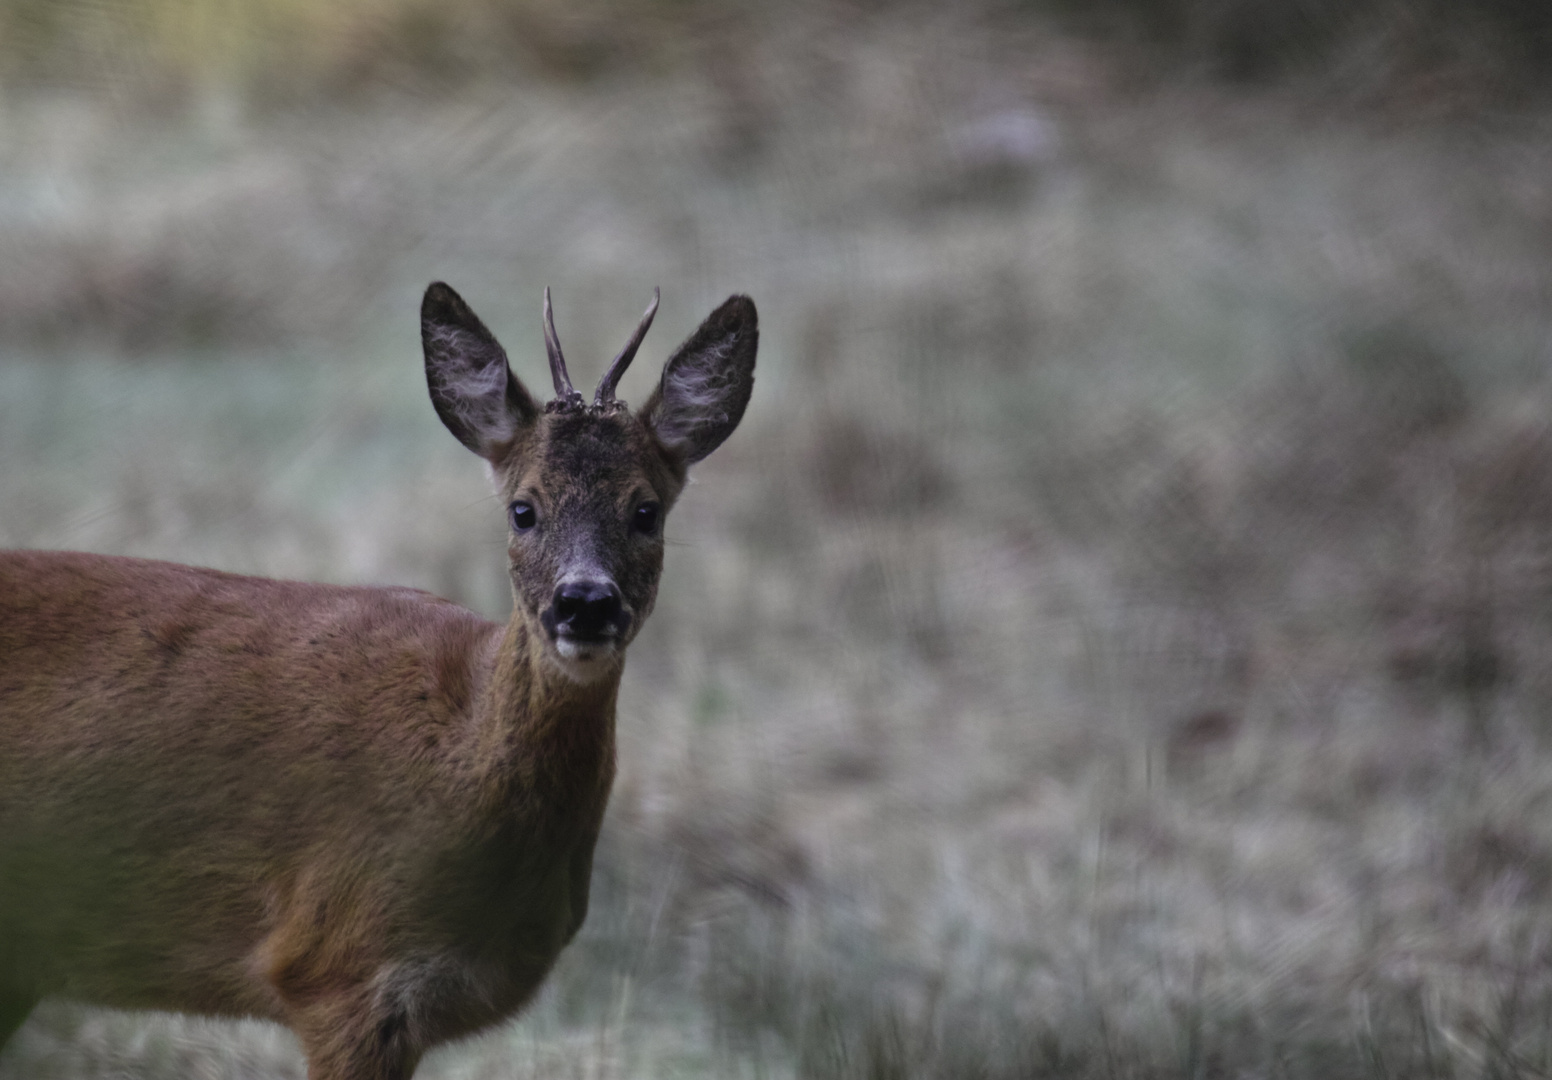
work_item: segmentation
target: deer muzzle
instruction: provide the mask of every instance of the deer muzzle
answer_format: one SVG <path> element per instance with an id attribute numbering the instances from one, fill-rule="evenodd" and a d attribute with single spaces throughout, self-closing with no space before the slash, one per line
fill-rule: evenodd
<path id="1" fill-rule="evenodd" d="M 563 656 L 569 659 L 586 659 L 618 648 L 630 626 L 631 616 L 625 607 L 619 588 L 610 580 L 574 580 L 561 583 L 556 590 L 551 604 L 541 615 L 541 623 Z"/>

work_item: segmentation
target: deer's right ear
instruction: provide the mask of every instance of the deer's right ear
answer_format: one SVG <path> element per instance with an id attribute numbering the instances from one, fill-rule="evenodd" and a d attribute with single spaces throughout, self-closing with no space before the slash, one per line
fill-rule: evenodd
<path id="1" fill-rule="evenodd" d="M 537 421 L 540 409 L 518 379 L 511 373 L 503 348 L 458 294 L 444 283 L 434 282 L 427 288 L 421 308 L 421 330 L 430 399 L 443 423 L 462 444 L 493 463 L 497 463 L 505 449 L 522 430 Z"/>

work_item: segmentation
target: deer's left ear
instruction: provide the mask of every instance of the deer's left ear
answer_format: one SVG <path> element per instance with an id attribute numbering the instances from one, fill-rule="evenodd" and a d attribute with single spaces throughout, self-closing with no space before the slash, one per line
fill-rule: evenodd
<path id="1" fill-rule="evenodd" d="M 429 395 L 445 426 L 468 448 L 495 464 L 519 432 L 536 421 L 540 411 L 528 392 L 511 372 L 502 347 L 459 295 L 443 282 L 429 285 L 421 307 L 421 328 Z"/>
<path id="2" fill-rule="evenodd" d="M 661 442 L 687 465 L 698 461 L 710 454 L 732 433 L 741 419 L 751 395 L 758 337 L 756 308 L 749 297 L 735 294 L 716 309 L 666 363 L 660 382 L 638 415 L 655 433 Z"/>

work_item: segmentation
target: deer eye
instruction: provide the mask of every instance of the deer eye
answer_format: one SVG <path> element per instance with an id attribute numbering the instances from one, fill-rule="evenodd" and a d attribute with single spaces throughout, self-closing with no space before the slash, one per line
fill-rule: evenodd
<path id="1" fill-rule="evenodd" d="M 637 507 L 633 516 L 632 527 L 636 532 L 646 535 L 651 535 L 655 533 L 660 515 L 660 508 L 658 504 L 651 502 L 645 502 Z"/>
<path id="2" fill-rule="evenodd" d="M 509 518 L 512 529 L 517 532 L 525 532 L 533 528 L 537 521 L 536 512 L 532 504 L 525 501 L 514 501 L 509 508 Z"/>

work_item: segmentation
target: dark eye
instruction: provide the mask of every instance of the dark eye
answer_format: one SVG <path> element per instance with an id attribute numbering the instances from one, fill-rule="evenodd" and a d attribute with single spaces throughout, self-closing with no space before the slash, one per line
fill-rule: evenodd
<path id="1" fill-rule="evenodd" d="M 646 502 L 637 507 L 633 517 L 633 527 L 636 532 L 647 535 L 653 535 L 656 531 L 660 515 L 660 508 L 658 504 L 650 502 Z"/>
<path id="2" fill-rule="evenodd" d="M 524 532 L 534 527 L 537 521 L 536 512 L 533 505 L 525 501 L 515 501 L 509 508 L 509 518 L 512 529 L 517 532 Z"/>

